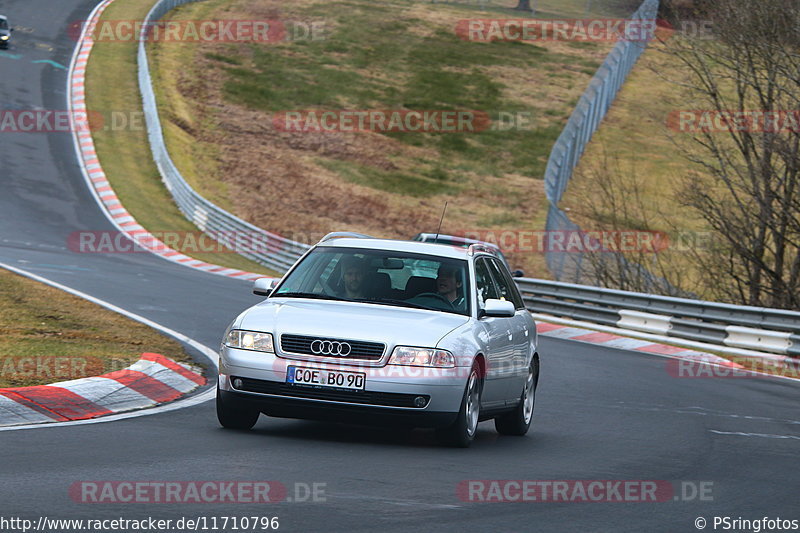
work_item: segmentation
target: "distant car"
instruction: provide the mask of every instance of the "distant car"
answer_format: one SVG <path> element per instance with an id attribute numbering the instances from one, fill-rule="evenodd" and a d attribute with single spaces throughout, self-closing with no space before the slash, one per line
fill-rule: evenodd
<path id="1" fill-rule="evenodd" d="M 419 233 L 411 240 L 416 241 L 443 244 L 454 246 L 458 246 L 466 248 L 473 244 L 481 244 L 493 249 L 505 264 L 511 273 L 513 277 L 524 277 L 524 271 L 518 269 L 513 270 L 499 247 L 492 243 L 464 237 L 450 235 L 429 233 Z"/>
<path id="2" fill-rule="evenodd" d="M 0 15 L 0 48 L 7 48 L 11 37 L 11 33 L 13 29 L 9 27 L 7 17 Z"/>
<path id="3" fill-rule="evenodd" d="M 536 325 L 506 267 L 488 247 L 478 244 L 463 249 L 422 242 L 378 239 L 331 233 L 309 250 L 279 282 L 268 278 L 256 280 L 253 292 L 267 299 L 242 313 L 229 327 L 221 343 L 216 415 L 223 428 L 246 430 L 252 428 L 261 413 L 274 417 L 305 418 L 437 428 L 437 435 L 446 444 L 464 448 L 473 441 L 479 420 L 494 419 L 499 434 L 525 435 L 531 423 L 539 371 Z"/>

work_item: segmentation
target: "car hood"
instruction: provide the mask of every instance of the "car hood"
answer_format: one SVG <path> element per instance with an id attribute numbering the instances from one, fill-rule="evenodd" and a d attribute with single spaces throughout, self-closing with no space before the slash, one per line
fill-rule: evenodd
<path id="1" fill-rule="evenodd" d="M 388 348 L 400 344 L 434 347 L 449 332 L 467 322 L 469 317 L 457 314 L 372 304 L 291 298 L 274 298 L 252 308 L 244 314 L 237 326 L 242 329 L 271 332 L 278 335 L 286 333 L 328 338 L 371 341 L 386 343 Z"/>

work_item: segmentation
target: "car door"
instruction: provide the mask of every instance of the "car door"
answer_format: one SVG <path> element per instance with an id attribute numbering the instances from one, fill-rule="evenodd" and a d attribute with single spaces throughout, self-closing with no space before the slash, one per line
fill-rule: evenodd
<path id="1" fill-rule="evenodd" d="M 503 317 L 483 317 L 478 319 L 481 326 L 486 336 L 486 372 L 481 404 L 488 409 L 505 406 L 510 382 L 515 376 L 515 350 L 513 342 L 513 325 L 515 318 Z M 485 257 L 478 257 L 475 261 L 475 270 L 478 314 L 483 309 L 485 300 L 501 298 L 498 289 L 491 272 L 491 268 Z"/>
<path id="2" fill-rule="evenodd" d="M 510 403 L 516 402 L 519 398 L 526 379 L 530 353 L 530 343 L 535 337 L 535 332 L 530 330 L 527 310 L 521 297 L 505 265 L 499 259 L 493 258 L 487 260 L 501 299 L 513 302 L 516 310 L 515 315 L 511 320 L 511 331 L 514 353 L 513 362 L 509 365 L 514 368 L 510 371 L 513 375 L 509 377 L 509 389 L 506 398 Z"/>

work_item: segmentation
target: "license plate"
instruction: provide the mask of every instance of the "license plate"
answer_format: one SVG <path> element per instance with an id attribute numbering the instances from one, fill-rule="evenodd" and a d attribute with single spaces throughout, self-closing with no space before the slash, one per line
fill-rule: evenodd
<path id="1" fill-rule="evenodd" d="M 290 366 L 287 369 L 286 382 L 291 384 L 353 390 L 364 390 L 365 386 L 365 373 L 336 371 L 336 370 L 321 369 Z"/>

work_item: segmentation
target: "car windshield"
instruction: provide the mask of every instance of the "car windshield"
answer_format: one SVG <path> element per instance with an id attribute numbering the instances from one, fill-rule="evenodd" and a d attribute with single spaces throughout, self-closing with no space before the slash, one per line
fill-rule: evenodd
<path id="1" fill-rule="evenodd" d="M 318 247 L 306 256 L 273 293 L 271 297 L 296 297 L 365 302 L 375 304 L 432 310 L 469 315 L 469 279 L 466 261 L 404 252 L 334 247 Z"/>
<path id="2" fill-rule="evenodd" d="M 0 30 L 4 30 L 8 29 L 8 25 L 6 21 L 4 20 L 0 20 Z"/>

